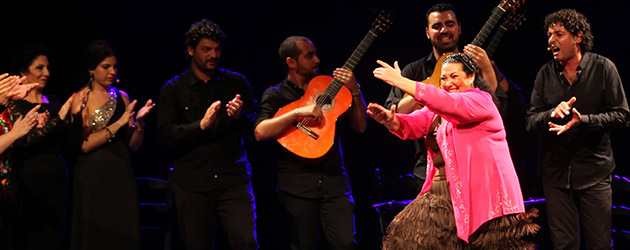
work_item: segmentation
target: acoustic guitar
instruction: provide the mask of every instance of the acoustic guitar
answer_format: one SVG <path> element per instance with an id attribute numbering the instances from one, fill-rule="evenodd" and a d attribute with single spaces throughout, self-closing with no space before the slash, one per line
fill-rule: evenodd
<path id="1" fill-rule="evenodd" d="M 480 31 L 473 40 L 471 44 L 481 47 L 486 47 L 485 45 L 488 37 L 495 32 L 487 47 L 486 52 L 489 57 L 493 54 L 500 40 L 508 29 L 512 28 L 524 18 L 525 10 L 524 0 L 502 0 L 493 10 L 491 15 Z M 442 63 L 447 56 L 456 52 L 448 52 L 439 57 L 433 72 L 429 78 L 421 81 L 422 83 L 434 85 L 439 88 Z M 415 108 L 418 109 L 423 108 L 418 103 Z M 402 98 L 409 96 L 406 92 Z M 497 28 L 499 21 L 502 24 Z"/>
<path id="2" fill-rule="evenodd" d="M 297 108 L 315 104 L 322 110 L 323 115 L 323 119 L 319 120 L 308 117 L 299 117 L 294 124 L 284 131 L 282 135 L 277 138 L 278 142 L 289 151 L 301 157 L 312 159 L 319 158 L 328 152 L 334 143 L 335 136 L 336 122 L 339 116 L 343 114 L 352 104 L 352 96 L 349 90 L 343 84 L 329 76 L 324 75 L 320 75 L 313 78 L 309 83 L 303 97 L 279 109 L 273 117 L 277 117 L 289 112 L 291 112 Z M 344 64 L 342 68 L 352 71 L 376 38 L 381 34 L 388 29 L 392 22 L 391 17 L 391 12 L 387 11 L 382 11 L 373 23 L 371 28 L 351 55 Z"/>

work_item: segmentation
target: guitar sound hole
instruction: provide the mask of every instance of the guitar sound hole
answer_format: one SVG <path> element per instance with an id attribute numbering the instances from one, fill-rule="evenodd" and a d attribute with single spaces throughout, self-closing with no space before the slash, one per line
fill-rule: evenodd
<path id="1" fill-rule="evenodd" d="M 322 111 L 326 111 L 330 109 L 332 106 L 332 98 L 326 95 L 322 95 L 317 98 L 317 103 L 320 108 Z"/>

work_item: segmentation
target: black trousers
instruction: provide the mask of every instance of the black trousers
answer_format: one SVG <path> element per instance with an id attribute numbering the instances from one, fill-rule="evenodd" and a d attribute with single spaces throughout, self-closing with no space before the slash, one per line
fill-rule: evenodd
<path id="1" fill-rule="evenodd" d="M 193 192 L 182 189 L 177 183 L 173 183 L 179 228 L 182 240 L 187 250 L 203 250 L 214 249 L 214 243 L 218 222 L 225 228 L 230 246 L 234 249 L 259 249 L 256 237 L 256 219 L 254 197 L 251 182 L 246 176 L 225 175 L 214 178 L 211 190 L 203 192 Z"/>
<path id="2" fill-rule="evenodd" d="M 547 218 L 554 247 L 554 249 L 580 249 L 580 233 L 581 231 L 584 239 L 584 249 L 611 249 L 611 213 L 612 199 L 611 180 L 610 176 L 593 186 L 583 190 L 561 189 L 553 187 L 547 184 L 543 184 L 546 203 Z"/>
<path id="3" fill-rule="evenodd" d="M 291 239 L 292 244 L 291 248 L 295 250 L 319 249 L 319 237 L 320 227 L 331 249 L 353 249 L 356 247 L 354 222 L 354 202 L 351 195 L 337 196 L 339 197 L 309 199 L 296 196 L 290 194 L 282 191 L 278 191 L 279 197 L 286 211 Z"/>

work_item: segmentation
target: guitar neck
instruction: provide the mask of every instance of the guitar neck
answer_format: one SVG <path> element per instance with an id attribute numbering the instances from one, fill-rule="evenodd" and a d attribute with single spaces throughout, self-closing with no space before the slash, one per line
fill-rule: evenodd
<path id="1" fill-rule="evenodd" d="M 493 11 L 492 14 L 481 30 L 472 42 L 472 44 L 478 46 L 483 47 L 483 45 L 488 37 L 495 28 L 497 24 L 505 12 L 505 11 L 502 7 L 496 6 Z"/>
<path id="2" fill-rule="evenodd" d="M 354 70 L 356 66 L 362 58 L 367 50 L 373 43 L 377 36 L 375 33 L 370 30 L 364 37 L 361 42 L 353 52 L 351 56 L 347 60 L 344 64 L 342 68 L 352 71 Z M 325 93 L 331 97 L 337 96 L 336 95 L 343 85 L 344 84 L 336 80 L 333 81 L 328 87 L 325 92 Z"/>
<path id="3" fill-rule="evenodd" d="M 498 46 L 499 43 L 507 30 L 507 29 L 502 26 L 500 26 L 494 34 L 488 44 L 486 51 L 488 57 L 491 57 L 495 51 Z"/>

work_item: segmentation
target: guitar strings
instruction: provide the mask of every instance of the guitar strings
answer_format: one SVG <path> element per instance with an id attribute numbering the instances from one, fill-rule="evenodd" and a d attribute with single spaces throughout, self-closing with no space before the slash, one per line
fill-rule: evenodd
<path id="1" fill-rule="evenodd" d="M 344 68 L 352 70 L 360 60 L 362 56 L 372 43 L 378 35 L 371 30 L 365 35 L 362 41 L 351 55 L 347 62 L 344 64 Z M 331 91 L 328 87 L 316 102 L 317 106 L 321 108 L 325 103 L 326 101 L 330 100 L 331 103 L 334 99 L 334 95 L 329 92 L 338 92 L 336 91 Z M 302 120 L 302 122 L 298 122 L 305 126 L 308 126 L 312 119 L 312 117 L 307 117 Z M 331 85 L 337 80 L 333 79 Z M 344 85 L 342 83 L 339 88 Z M 360 55 L 356 54 L 359 53 Z"/>
<path id="2" fill-rule="evenodd" d="M 331 98 L 328 88 L 324 91 L 324 92 L 316 101 L 317 106 L 321 108 L 325 103 L 327 99 L 328 99 L 332 100 L 332 96 Z M 308 117 L 304 119 L 303 118 L 303 122 L 299 122 L 305 126 L 308 126 L 312 119 L 312 117 Z M 326 98 L 321 98 L 324 97 Z M 333 81 L 335 81 L 334 79 Z"/>

